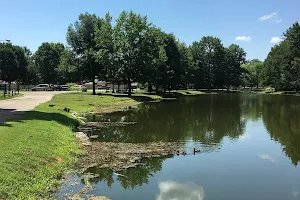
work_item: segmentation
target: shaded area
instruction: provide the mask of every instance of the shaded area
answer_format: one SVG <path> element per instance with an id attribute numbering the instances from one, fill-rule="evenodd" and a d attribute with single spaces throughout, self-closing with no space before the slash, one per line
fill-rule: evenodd
<path id="1" fill-rule="evenodd" d="M 37 110 L 31 111 L 16 111 L 13 109 L 0 109 L 0 112 L 1 116 L 8 116 L 3 118 L 6 119 L 2 121 L 0 121 L 0 126 L 14 127 L 10 123 L 4 122 L 8 120 L 10 121 L 8 122 L 21 122 L 21 123 L 28 120 L 34 120 L 51 121 L 55 121 L 58 123 L 68 127 L 72 127 L 74 130 L 78 125 L 79 127 L 79 122 L 75 119 L 70 116 L 69 117 L 67 113 L 60 112 L 62 113 L 56 112 L 49 112 L 35 111 Z M 3 117 L 0 117 L 1 120 L 2 118 Z"/>
<path id="2" fill-rule="evenodd" d="M 6 125 L 3 123 L 10 119 L 12 119 L 15 114 L 16 116 L 14 117 L 17 117 L 16 109 L 4 109 L 0 108 L 0 126 L 2 125 Z M 23 114 L 23 112 L 18 113 L 21 114 Z"/>
<path id="3" fill-rule="evenodd" d="M 263 121 L 272 139 L 278 141 L 282 146 L 283 150 L 287 156 L 291 159 L 292 163 L 296 166 L 300 161 L 300 125 L 299 121 L 300 117 L 300 108 L 299 97 L 290 96 L 268 95 L 264 95 L 263 100 L 262 113 L 263 117 Z"/>

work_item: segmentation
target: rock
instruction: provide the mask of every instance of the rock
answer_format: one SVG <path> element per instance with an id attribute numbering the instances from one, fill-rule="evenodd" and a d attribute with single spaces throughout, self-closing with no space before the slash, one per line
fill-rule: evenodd
<path id="1" fill-rule="evenodd" d="M 91 142 L 86 142 L 82 143 L 82 145 L 87 146 L 91 146 Z"/>
<path id="2" fill-rule="evenodd" d="M 99 137 L 99 135 L 94 135 L 90 136 L 91 139 L 95 139 Z"/>
<path id="3" fill-rule="evenodd" d="M 112 200 L 104 196 L 90 196 L 89 195 L 88 200 Z"/>
<path id="4" fill-rule="evenodd" d="M 81 142 L 83 143 L 88 142 L 89 142 L 89 137 L 85 134 L 82 132 L 77 132 L 76 134 L 76 138 Z"/>

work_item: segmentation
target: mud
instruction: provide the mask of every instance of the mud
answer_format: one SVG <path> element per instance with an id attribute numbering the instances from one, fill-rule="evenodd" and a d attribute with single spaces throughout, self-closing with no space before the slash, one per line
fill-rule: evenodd
<path id="1" fill-rule="evenodd" d="M 83 146 L 87 153 L 82 159 L 80 163 L 80 168 L 86 169 L 91 167 L 104 168 L 110 168 L 116 171 L 124 169 L 131 168 L 143 163 L 143 159 L 147 158 L 156 157 L 161 157 L 165 156 L 174 155 L 179 147 L 180 149 L 180 144 L 173 142 L 162 142 L 140 143 L 124 143 L 102 142 L 91 142 L 89 146 Z"/>

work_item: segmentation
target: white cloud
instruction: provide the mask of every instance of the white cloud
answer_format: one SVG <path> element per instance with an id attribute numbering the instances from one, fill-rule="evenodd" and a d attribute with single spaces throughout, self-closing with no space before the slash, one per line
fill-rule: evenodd
<path id="1" fill-rule="evenodd" d="M 238 139 L 242 141 L 247 140 L 251 138 L 251 136 L 247 134 L 242 134 L 244 135 L 241 135 Z"/>
<path id="2" fill-rule="evenodd" d="M 273 21 L 278 24 L 282 22 L 284 20 L 280 19 L 277 19 L 273 20 Z"/>
<path id="3" fill-rule="evenodd" d="M 278 37 L 272 37 L 270 42 L 273 43 L 278 43 L 284 40 Z"/>
<path id="4" fill-rule="evenodd" d="M 258 157 L 265 160 L 269 160 L 271 162 L 276 162 L 276 160 L 273 156 L 266 154 L 262 154 L 258 155 Z"/>
<path id="5" fill-rule="evenodd" d="M 234 40 L 239 41 L 249 41 L 253 39 L 249 36 L 238 36 L 234 38 L 236 39 Z"/>
<path id="6" fill-rule="evenodd" d="M 172 181 L 164 181 L 166 182 L 161 182 L 159 185 L 160 192 L 159 196 L 157 196 L 156 200 L 183 200 L 181 199 L 190 200 L 203 200 L 204 198 L 204 192 L 203 188 L 197 185 L 193 184 L 185 184 L 179 183 Z"/>
<path id="7" fill-rule="evenodd" d="M 274 13 L 271 13 L 267 15 L 261 16 L 263 17 L 258 18 L 258 21 L 263 21 L 271 19 L 277 17 L 278 13 L 276 12 L 272 12 Z"/>

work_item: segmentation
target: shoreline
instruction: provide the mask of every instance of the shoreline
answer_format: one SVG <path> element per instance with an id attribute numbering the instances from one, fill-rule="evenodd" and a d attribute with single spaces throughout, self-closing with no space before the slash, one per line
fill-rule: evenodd
<path id="1" fill-rule="evenodd" d="M 58 187 L 61 183 L 61 179 L 79 160 L 85 153 L 75 136 L 75 129 L 83 122 L 79 117 L 81 113 L 90 113 L 95 111 L 104 114 L 108 112 L 118 111 L 122 108 L 129 105 L 132 106 L 144 102 L 135 98 L 146 98 L 156 102 L 170 100 L 157 95 L 141 94 L 139 93 L 135 94 L 130 98 L 124 95 L 120 97 L 105 95 L 90 95 L 90 93 L 70 93 L 57 94 L 49 101 L 38 106 L 33 111 L 27 111 L 23 114 L 1 125 L 0 130 L 2 137 L 0 148 L 0 180 L 3 184 L 0 188 L 0 199 L 29 198 L 49 198 L 53 196 L 53 192 L 57 191 Z M 76 119 L 71 113 L 76 112 Z M 69 109 L 69 112 L 64 111 L 66 107 Z M 10 187 L 15 184 L 18 187 Z M 14 171 L 13 175 L 10 171 Z"/>

